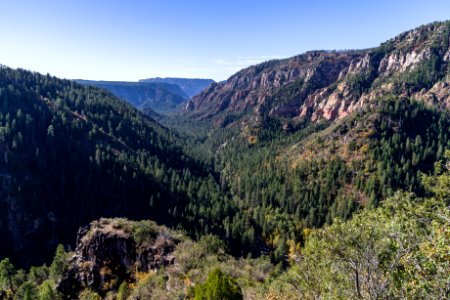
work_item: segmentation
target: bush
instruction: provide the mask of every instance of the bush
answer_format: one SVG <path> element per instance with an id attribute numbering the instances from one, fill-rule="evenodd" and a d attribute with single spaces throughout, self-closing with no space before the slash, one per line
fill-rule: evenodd
<path id="1" fill-rule="evenodd" d="M 84 289 L 79 295 L 79 299 L 82 300 L 101 300 L 101 297 L 95 292 L 89 289 Z"/>
<path id="2" fill-rule="evenodd" d="M 216 268 L 208 274 L 208 278 L 204 284 L 198 285 L 195 289 L 195 300 L 236 300 L 243 299 L 242 291 L 235 280 L 231 277 L 222 273 L 220 269 Z"/>
<path id="3" fill-rule="evenodd" d="M 141 222 L 136 222 L 133 226 L 132 231 L 132 235 L 134 240 L 137 244 L 141 244 L 145 242 L 149 242 L 153 240 L 157 235 L 159 231 L 158 227 L 155 222 L 151 221 L 139 221 Z"/>

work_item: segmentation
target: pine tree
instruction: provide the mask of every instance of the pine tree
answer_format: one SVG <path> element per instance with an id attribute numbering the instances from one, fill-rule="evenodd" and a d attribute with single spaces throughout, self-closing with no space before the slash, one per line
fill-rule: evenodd
<path id="1" fill-rule="evenodd" d="M 243 299 L 242 291 L 235 280 L 231 277 L 222 273 L 221 269 L 213 269 L 209 274 L 207 279 L 204 284 L 198 285 L 195 289 L 195 295 L 194 300 L 239 300 Z"/>
<path id="2" fill-rule="evenodd" d="M 67 255 L 63 245 L 59 244 L 56 250 L 55 256 L 52 263 L 50 267 L 50 278 L 56 282 L 59 280 L 64 273 L 68 266 Z"/>

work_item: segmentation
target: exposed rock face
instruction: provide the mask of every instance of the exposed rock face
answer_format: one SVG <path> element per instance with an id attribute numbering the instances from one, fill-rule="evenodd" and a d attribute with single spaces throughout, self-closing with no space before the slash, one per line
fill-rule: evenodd
<path id="1" fill-rule="evenodd" d="M 422 91 L 416 94 L 416 98 L 422 100 L 431 105 L 437 106 L 440 108 L 444 108 L 450 110 L 450 82 L 448 79 L 447 81 L 441 82 L 436 83 L 430 90 L 426 91 Z"/>
<path id="2" fill-rule="evenodd" d="M 378 70 L 381 75 L 386 76 L 391 75 L 397 72 L 402 72 L 406 71 L 410 68 L 417 66 L 419 63 L 425 59 L 430 58 L 431 53 L 429 48 L 420 50 L 420 52 L 413 51 L 405 53 L 401 52 L 395 52 L 390 55 L 383 58 L 380 64 L 379 70 Z"/>
<path id="3" fill-rule="evenodd" d="M 136 272 L 147 272 L 174 263 L 173 251 L 179 240 L 173 237 L 172 233 L 166 228 L 158 226 L 151 221 L 133 222 L 123 219 L 102 219 L 98 221 L 92 222 L 90 226 L 80 228 L 77 238 L 77 245 L 70 262 L 70 266 L 66 278 L 60 282 L 59 289 L 65 294 L 76 296 L 77 292 L 82 288 L 88 287 L 99 292 L 107 290 L 119 285 L 124 280 L 131 280 Z"/>
<path id="4" fill-rule="evenodd" d="M 334 52 L 312 52 L 289 59 L 277 61 L 272 61 L 256 66 L 245 69 L 233 76 L 225 82 L 211 85 L 208 89 L 205 90 L 186 105 L 186 109 L 194 111 L 198 115 L 206 118 L 218 114 L 223 111 L 234 112 L 240 112 L 260 106 L 269 101 L 275 96 L 278 89 L 294 83 L 297 79 L 302 79 L 305 84 L 310 84 L 319 87 L 324 87 L 337 80 L 341 72 L 348 67 L 353 60 L 360 57 L 360 52 L 354 52 L 336 53 Z M 277 115 L 287 113 L 286 108 L 293 105 L 293 103 L 286 103 L 286 106 L 282 105 L 278 107 L 274 107 L 271 113 Z M 293 102 L 298 102 L 298 97 L 294 97 Z"/>
<path id="5" fill-rule="evenodd" d="M 450 22 L 426 25 L 402 34 L 376 48 L 358 51 L 315 51 L 287 59 L 270 61 L 244 69 L 231 77 L 225 82 L 214 84 L 192 99 L 184 107 L 193 118 L 211 120 L 215 125 L 226 126 L 230 124 L 230 116 L 234 116 L 232 123 L 239 122 L 245 124 L 259 122 L 261 115 L 281 119 L 283 124 L 287 121 L 294 122 L 298 119 L 306 118 L 312 121 L 340 119 L 359 109 L 371 101 L 385 95 L 391 94 L 422 99 L 436 95 L 437 102 L 446 101 L 445 76 L 440 74 L 432 89 L 428 91 L 419 91 L 398 84 L 404 75 L 422 67 L 425 62 L 441 63 L 441 73 L 449 72 L 447 63 L 450 59 Z"/>

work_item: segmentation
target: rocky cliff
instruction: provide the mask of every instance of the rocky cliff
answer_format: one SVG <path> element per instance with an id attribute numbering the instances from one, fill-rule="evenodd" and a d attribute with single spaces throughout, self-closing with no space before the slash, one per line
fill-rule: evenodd
<path id="1" fill-rule="evenodd" d="M 240 121 L 257 125 L 263 117 L 271 117 L 294 123 L 303 118 L 311 121 L 340 119 L 379 97 L 391 94 L 422 99 L 443 107 L 449 107 L 448 91 L 450 51 L 449 42 L 450 22 L 436 22 L 401 34 L 375 48 L 357 51 L 313 51 L 287 59 L 270 61 L 244 69 L 231 77 L 225 82 L 213 84 L 186 104 L 184 108 L 192 118 L 211 120 L 217 125 L 225 126 Z"/>
<path id="2" fill-rule="evenodd" d="M 175 233 L 150 221 L 133 222 L 125 219 L 102 219 L 93 222 L 88 226 L 80 228 L 77 238 L 76 249 L 71 255 L 68 269 L 65 276 L 59 283 L 58 288 L 63 294 L 76 296 L 80 290 L 88 288 L 102 293 L 119 286 L 122 281 L 134 281 L 137 273 L 156 271 L 160 268 L 174 263 L 173 251 L 180 240 Z"/>

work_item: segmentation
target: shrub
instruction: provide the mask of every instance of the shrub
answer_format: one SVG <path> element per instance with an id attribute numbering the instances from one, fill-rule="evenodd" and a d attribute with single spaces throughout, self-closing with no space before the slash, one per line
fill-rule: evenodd
<path id="1" fill-rule="evenodd" d="M 220 269 L 216 268 L 208 274 L 208 278 L 203 284 L 199 285 L 195 288 L 195 300 L 236 300 L 243 299 L 242 291 L 235 280 L 231 277 L 222 273 Z"/>

